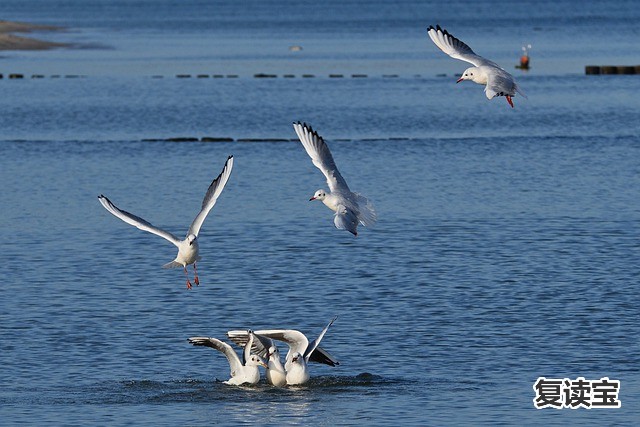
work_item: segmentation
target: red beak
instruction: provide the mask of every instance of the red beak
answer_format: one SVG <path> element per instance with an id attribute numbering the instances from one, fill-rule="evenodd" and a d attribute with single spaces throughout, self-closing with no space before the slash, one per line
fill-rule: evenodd
<path id="1" fill-rule="evenodd" d="M 308 200 L 311 201 L 312 201 L 316 199 L 316 197 L 312 197 Z"/>
<path id="2" fill-rule="evenodd" d="M 458 83 L 459 83 L 464 80 L 462 77 L 460 78 L 455 82 Z"/>

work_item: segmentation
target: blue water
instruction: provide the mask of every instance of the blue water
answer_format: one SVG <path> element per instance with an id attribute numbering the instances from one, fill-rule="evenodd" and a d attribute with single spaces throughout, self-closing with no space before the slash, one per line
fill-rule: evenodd
<path id="1" fill-rule="evenodd" d="M 25 80 L 0 80 L 0 278 L 0 418 L 3 424 L 145 424 L 164 425 L 253 424 L 568 425 L 632 425 L 640 418 L 638 278 L 640 274 L 640 79 L 636 76 L 584 76 L 584 64 L 637 64 L 640 9 L 632 2 L 395 2 L 225 2 L 4 0 L 0 6 L 1 18 L 68 26 L 67 32 L 33 36 L 75 43 L 76 48 L 39 52 L 1 52 L 0 73 L 24 72 Z M 229 378 L 224 356 L 186 343 L 190 335 L 223 336 L 228 329 L 294 327 L 314 337 L 334 315 L 339 316 L 322 343 L 341 362 L 339 367 L 312 366 L 312 380 L 304 388 L 228 387 L 216 381 Z M 355 238 L 333 228 L 330 210 L 306 200 L 325 183 L 296 139 L 290 122 L 307 120 L 327 139 L 339 167 L 352 188 L 371 198 L 380 220 Z M 237 161 L 229 184 L 201 229 L 200 287 L 187 292 L 182 271 L 159 268 L 175 256 L 174 248 L 161 238 L 132 228 L 105 212 L 96 199 L 103 192 L 118 205 L 180 235 L 186 231 L 208 186 L 231 153 Z M 486 100 L 479 85 L 453 83 L 465 64 L 447 58 L 426 38 L 425 27 L 439 22 L 478 51 L 511 69 L 523 43 L 532 43 L 532 70 L 514 73 L 529 98 L 516 97 L 513 111 L 503 99 Z M 532 385 L 538 377 L 621 380 L 621 409 L 535 410 Z M 228 137 L 234 142 L 170 142 L 175 137 Z M 195 78 L 198 73 L 238 74 L 237 78 Z M 278 74 L 273 80 L 252 78 L 262 72 Z M 303 52 L 289 52 L 290 45 L 303 45 Z"/>

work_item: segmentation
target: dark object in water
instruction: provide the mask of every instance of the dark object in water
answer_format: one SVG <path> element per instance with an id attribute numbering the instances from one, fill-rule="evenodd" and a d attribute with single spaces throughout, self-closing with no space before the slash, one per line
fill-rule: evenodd
<path id="1" fill-rule="evenodd" d="M 589 65 L 585 67 L 585 75 L 599 75 L 603 74 L 610 75 L 629 75 L 640 74 L 640 65 L 632 66 L 624 65 L 626 66 L 601 66 Z"/>

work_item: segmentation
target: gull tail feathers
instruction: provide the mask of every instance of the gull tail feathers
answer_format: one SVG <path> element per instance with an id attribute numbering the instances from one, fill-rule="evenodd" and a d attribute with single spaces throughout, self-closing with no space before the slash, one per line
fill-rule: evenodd
<path id="1" fill-rule="evenodd" d="M 175 260 L 163 265 L 162 268 L 168 269 L 173 268 L 178 268 L 183 267 L 183 265 Z"/>
<path id="2" fill-rule="evenodd" d="M 528 99 L 527 95 L 522 91 L 518 85 L 514 83 L 514 87 L 517 93 L 519 94 L 526 99 Z"/>
<path id="3" fill-rule="evenodd" d="M 356 193 L 357 200 L 359 208 L 359 212 L 358 219 L 361 224 L 368 227 L 374 225 L 377 221 L 377 214 L 371 202 L 364 196 L 360 194 Z"/>

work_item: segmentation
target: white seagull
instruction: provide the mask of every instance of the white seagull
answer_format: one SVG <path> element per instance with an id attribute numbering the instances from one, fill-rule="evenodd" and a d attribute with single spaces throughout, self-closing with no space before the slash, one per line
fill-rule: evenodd
<path id="1" fill-rule="evenodd" d="M 251 348 L 255 338 L 253 333 L 249 330 L 249 338 L 244 348 L 243 357 L 242 362 L 230 345 L 218 339 L 209 337 L 191 337 L 187 340 L 195 346 L 205 346 L 213 348 L 223 353 L 229 361 L 231 378 L 223 383 L 231 385 L 256 384 L 261 380 L 258 366 L 268 367 L 260 356 L 251 353 Z"/>
<path id="2" fill-rule="evenodd" d="M 120 209 L 113 204 L 106 196 L 100 195 L 98 198 L 101 203 L 109 212 L 123 221 L 140 229 L 157 235 L 166 239 L 178 247 L 178 253 L 175 260 L 164 265 L 163 268 L 183 267 L 187 280 L 186 284 L 188 289 L 191 289 L 192 285 L 189 278 L 186 266 L 192 263 L 194 268 L 194 283 L 199 286 L 199 280 L 195 263 L 201 259 L 199 255 L 199 246 L 197 238 L 201 227 L 210 210 L 212 209 L 228 181 L 233 165 L 233 156 L 229 156 L 220 174 L 210 185 L 203 201 L 201 209 L 191 224 L 188 231 L 185 239 L 181 240 L 171 233 L 156 227 L 142 218 Z"/>
<path id="3" fill-rule="evenodd" d="M 258 337 L 258 341 L 254 341 L 254 346 L 258 345 L 257 354 L 264 350 L 264 343 L 261 337 L 286 342 L 289 346 L 289 350 L 287 354 L 284 368 L 286 385 L 300 385 L 306 383 L 310 377 L 308 369 L 308 362 L 313 361 L 321 361 L 332 366 L 340 364 L 323 350 L 319 352 L 319 344 L 328 329 L 337 318 L 336 315 L 322 331 L 316 339 L 310 343 L 304 334 L 296 330 L 279 329 L 273 330 L 265 330 L 253 331 L 254 334 Z M 238 345 L 245 345 L 247 338 L 250 338 L 251 331 L 237 330 L 227 332 L 228 337 Z M 270 349 L 267 354 L 271 353 Z"/>
<path id="4" fill-rule="evenodd" d="M 279 349 L 273 340 L 262 335 L 255 334 L 257 341 L 255 339 L 252 349 L 255 353 L 264 357 L 268 366 L 266 373 L 266 378 L 269 383 L 277 387 L 283 387 L 286 383 L 286 372 L 284 367 L 281 363 Z"/>
<path id="5" fill-rule="evenodd" d="M 505 96 L 508 103 L 513 107 L 512 97 L 517 93 L 526 98 L 526 96 L 520 89 L 516 83 L 514 77 L 503 69 L 497 64 L 482 57 L 474 53 L 472 49 L 466 44 L 449 33 L 438 25 L 436 27 L 430 26 L 428 30 L 428 34 L 435 45 L 452 58 L 461 60 L 475 65 L 465 70 L 457 83 L 466 80 L 470 80 L 478 84 L 486 85 L 485 89 L 485 93 L 488 99 L 492 99 L 496 96 Z"/>
<path id="6" fill-rule="evenodd" d="M 352 192 L 338 170 L 331 153 L 323 138 L 306 123 L 297 122 L 293 124 L 295 130 L 307 153 L 311 158 L 314 165 L 325 175 L 330 192 L 327 192 L 323 189 L 317 190 L 311 200 L 320 200 L 329 208 L 335 212 L 334 220 L 335 228 L 344 229 L 357 236 L 357 228 L 358 224 L 369 226 L 374 224 L 377 219 L 376 213 L 368 199 L 360 194 Z"/>

